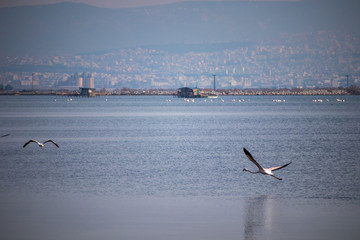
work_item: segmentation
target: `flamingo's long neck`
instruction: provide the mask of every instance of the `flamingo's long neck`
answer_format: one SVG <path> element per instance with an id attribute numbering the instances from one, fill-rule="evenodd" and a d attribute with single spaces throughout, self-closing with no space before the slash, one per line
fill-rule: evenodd
<path id="1" fill-rule="evenodd" d="M 242 170 L 245 171 L 246 171 L 250 173 L 255 174 L 260 173 L 258 172 L 253 172 L 245 168 L 245 169 Z"/>

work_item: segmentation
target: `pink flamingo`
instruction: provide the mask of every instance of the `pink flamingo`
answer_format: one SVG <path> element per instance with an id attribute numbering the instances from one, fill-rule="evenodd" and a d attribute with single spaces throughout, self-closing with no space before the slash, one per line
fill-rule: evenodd
<path id="1" fill-rule="evenodd" d="M 257 172 L 253 172 L 245 168 L 243 170 L 251 173 L 256 174 L 260 173 L 265 175 L 269 175 L 279 180 L 281 180 L 283 179 L 276 176 L 271 172 L 274 171 L 275 171 L 285 167 L 289 165 L 291 162 L 286 164 L 282 166 L 268 168 L 264 168 L 254 159 L 250 153 L 246 148 L 243 148 L 245 154 L 249 159 L 252 162 L 257 166 L 259 170 Z"/>

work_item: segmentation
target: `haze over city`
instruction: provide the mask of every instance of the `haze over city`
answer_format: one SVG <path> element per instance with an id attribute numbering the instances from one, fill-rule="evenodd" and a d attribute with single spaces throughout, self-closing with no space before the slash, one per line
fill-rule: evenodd
<path id="1" fill-rule="evenodd" d="M 108 8 L 119 8 L 138 7 L 156 5 L 169 4 L 179 2 L 185 2 L 184 0 L 104 0 L 100 1 L 96 0 L 70 0 L 66 1 L 62 0 L 0 0 L 0 7 L 9 7 L 20 6 L 33 5 L 50 4 L 66 2 L 81 3 L 88 4 L 94 6 Z M 262 2 L 269 1 L 285 1 L 289 2 L 300 1 L 298 0 L 202 0 L 202 2 L 213 2 L 236 1 L 264 1 Z M 186 0 L 186 2 L 194 2 L 198 2 L 198 0 Z"/>
<path id="2" fill-rule="evenodd" d="M 215 1 L 177 1 L 173 0 L 145 1 L 38 1 L 0 1 L 0 84 L 4 87 L 8 85 L 15 89 L 77 89 L 76 78 L 81 73 L 91 73 L 94 78 L 95 88 L 176 88 L 185 86 L 205 88 L 211 87 L 212 73 L 217 75 L 219 88 L 334 88 L 360 84 L 360 31 L 356 25 L 360 20 L 358 13 L 360 9 L 357 1 Z"/>

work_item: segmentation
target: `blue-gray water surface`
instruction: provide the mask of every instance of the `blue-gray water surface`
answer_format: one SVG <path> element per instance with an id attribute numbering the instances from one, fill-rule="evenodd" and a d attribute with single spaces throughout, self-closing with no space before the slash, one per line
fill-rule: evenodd
<path id="1" fill-rule="evenodd" d="M 10 133 L 7 137 L 0 138 L 0 187 L 2 222 L 8 222 L 4 236 L 8 239 L 56 239 L 52 233 L 57 233 L 58 239 L 286 239 L 334 239 L 340 236 L 356 240 L 360 233 L 357 229 L 360 213 L 360 96 L 261 96 L 225 97 L 214 99 L 197 99 L 193 102 L 167 96 L 112 96 L 88 98 L 43 96 L 0 96 L 0 136 Z M 255 165 L 248 160 L 243 151 L 245 146 L 263 167 L 271 167 L 293 162 L 287 167 L 275 172 L 283 181 L 267 176 L 242 172 L 243 168 L 257 170 Z M 42 150 L 34 142 L 23 148 L 28 139 L 46 140 L 51 139 L 59 143 L 60 149 L 48 142 Z M 77 229 L 70 224 L 74 214 L 81 220 Z M 341 227 L 334 228 L 335 220 L 324 221 L 332 218 L 345 221 Z M 13 223 L 6 221 L 4 216 L 13 216 Z M 30 229 L 31 218 L 39 223 Z M 65 199 L 57 204 L 47 199 Z M 48 221 L 56 216 L 62 223 Z M 13 229 L 22 228 L 26 237 Z M 52 230 L 43 232 L 40 225 Z M 321 224 L 312 226 L 310 219 Z M 22 212 L 26 209 L 32 209 L 32 213 Z M 101 223 L 89 219 L 102 219 Z M 122 222 L 121 227 L 113 222 Z M 153 224 L 154 217 L 160 219 Z M 68 235 L 58 234 L 65 231 Z M 271 214 L 276 210 L 278 215 Z"/>

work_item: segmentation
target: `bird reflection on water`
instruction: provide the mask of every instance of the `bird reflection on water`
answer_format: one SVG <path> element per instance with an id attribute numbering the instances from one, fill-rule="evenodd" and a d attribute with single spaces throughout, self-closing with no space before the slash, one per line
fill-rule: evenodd
<path id="1" fill-rule="evenodd" d="M 248 210 L 244 214 L 245 219 L 244 228 L 244 240 L 262 239 L 261 235 L 265 233 L 272 228 L 273 203 L 273 199 L 265 195 L 257 197 L 248 199 L 246 209 Z"/>

